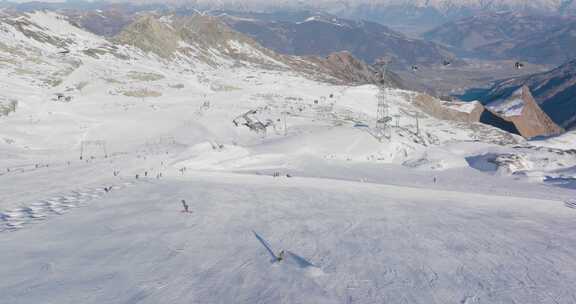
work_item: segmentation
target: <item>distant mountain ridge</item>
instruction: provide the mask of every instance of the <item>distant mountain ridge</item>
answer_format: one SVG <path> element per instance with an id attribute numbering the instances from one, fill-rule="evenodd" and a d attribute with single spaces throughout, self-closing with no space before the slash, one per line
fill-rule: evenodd
<path id="1" fill-rule="evenodd" d="M 231 60 L 235 64 L 243 64 L 247 63 L 265 66 L 274 69 L 287 69 L 322 78 L 328 75 L 341 82 L 351 83 L 377 83 L 397 87 L 401 86 L 399 79 L 391 74 L 383 74 L 347 53 L 331 53 L 327 58 L 313 57 L 296 57 L 282 55 L 264 47 L 251 38 L 230 28 L 217 17 L 195 14 L 191 16 L 182 16 L 166 15 L 162 16 L 146 15 L 142 16 L 122 30 L 113 40 L 119 43 L 133 45 L 145 51 L 154 53 L 164 58 L 193 57 L 210 65 L 218 65 L 214 58 L 214 54 L 223 54 L 227 60 Z"/>
<path id="2" fill-rule="evenodd" d="M 233 29 L 249 36 L 263 46 L 281 54 L 303 56 L 318 56 L 325 57 L 337 52 L 346 51 L 369 64 L 386 62 L 397 68 L 407 68 L 413 65 L 424 65 L 439 64 L 448 58 L 452 59 L 454 55 L 445 48 L 435 43 L 419 39 L 411 38 L 378 23 L 367 21 L 357 21 L 339 18 L 329 14 L 309 11 L 299 11 L 295 12 L 285 11 L 270 13 L 242 12 L 225 10 L 205 12 L 206 15 L 216 16 Z M 121 6 L 116 8 L 112 6 L 102 10 L 90 11 L 72 10 L 62 12 L 79 25 L 98 35 L 111 36 L 118 34 L 125 27 L 146 12 L 132 11 L 130 7 Z M 168 13 L 180 17 L 198 14 L 196 10 L 178 9 Z"/>
<path id="3" fill-rule="evenodd" d="M 448 50 L 436 44 L 422 40 L 410 38 L 383 25 L 369 21 L 355 21 L 324 14 L 316 14 L 312 13 L 302 15 L 300 21 L 275 21 L 264 18 L 260 15 L 245 14 L 238 16 L 226 13 L 220 16 L 226 23 L 236 30 L 249 35 L 263 45 L 280 53 L 295 55 L 313 55 L 326 56 L 331 53 L 345 50 L 370 64 L 382 61 L 388 62 L 393 66 L 406 68 L 413 65 L 440 64 L 444 59 L 455 57 Z"/>
<path id="4" fill-rule="evenodd" d="M 453 50 L 459 50 L 477 56 L 495 59 L 509 59 L 524 60 L 539 64 L 560 64 L 565 62 L 570 58 L 576 57 L 576 17 L 547 15 L 533 15 L 508 11 L 504 12 L 482 14 L 447 23 L 424 34 L 426 39 L 444 44 L 453 47 Z"/>
<path id="5" fill-rule="evenodd" d="M 454 20 L 483 13 L 492 13 L 502 11 L 510 11 L 523 13 L 536 14 L 572 15 L 576 14 L 576 2 L 571 0 L 533 0 L 529 1 L 519 0 L 494 0 L 490 1 L 480 0 L 379 0 L 374 1 L 362 1 L 354 2 L 350 1 L 338 2 L 339 5 L 333 4 L 330 11 L 343 17 L 371 20 L 392 26 L 398 25 L 435 26 Z"/>
<path id="6" fill-rule="evenodd" d="M 58 3 L 37 1 L 21 3 L 5 1 L 0 6 L 25 11 L 44 9 L 54 10 L 61 9 L 81 10 L 100 9 L 113 5 L 123 6 L 132 10 L 165 11 L 177 9 L 227 10 L 261 12 L 294 11 L 322 11 L 334 14 L 341 17 L 359 20 L 365 19 L 388 25 L 415 24 L 437 26 L 446 22 L 481 13 L 494 12 L 505 10 L 526 13 L 537 13 L 571 15 L 576 14 L 576 2 L 572 0 L 477 0 L 351 0 L 319 0 L 306 2 L 300 1 L 238 0 L 196 0 L 192 1 L 180 0 L 163 1 L 159 0 L 112 0 L 108 1 L 70 1 Z"/>

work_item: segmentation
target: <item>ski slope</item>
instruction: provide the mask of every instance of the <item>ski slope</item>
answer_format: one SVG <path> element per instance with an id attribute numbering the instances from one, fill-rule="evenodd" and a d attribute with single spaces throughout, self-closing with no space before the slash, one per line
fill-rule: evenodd
<path id="1" fill-rule="evenodd" d="M 0 234 L 0 249 L 3 260 L 11 262 L 0 264 L 0 303 L 375 303 L 574 303 L 576 296 L 572 283 L 576 278 L 576 259 L 575 210 L 568 208 L 560 201 L 523 198 L 300 177 L 287 178 L 219 173 L 188 172 L 184 177 L 143 180 L 104 195 L 95 202 L 73 210 L 66 214 L 37 222 L 16 232 Z M 287 253 L 285 259 L 276 263 L 255 233 L 277 254 L 284 249 Z M 193 213 L 180 213 L 180 199 L 186 199 Z"/>

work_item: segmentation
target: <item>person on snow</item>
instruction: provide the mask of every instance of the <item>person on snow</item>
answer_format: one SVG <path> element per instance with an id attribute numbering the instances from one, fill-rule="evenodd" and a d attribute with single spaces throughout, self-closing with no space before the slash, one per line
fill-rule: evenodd
<path id="1" fill-rule="evenodd" d="M 182 212 L 189 213 L 189 206 L 187 205 L 185 200 L 181 200 L 182 205 L 184 209 L 184 211 Z"/>
<path id="2" fill-rule="evenodd" d="M 285 255 L 285 251 L 283 250 L 281 251 L 280 251 L 276 259 L 277 259 L 278 262 L 280 262 L 284 260 Z"/>

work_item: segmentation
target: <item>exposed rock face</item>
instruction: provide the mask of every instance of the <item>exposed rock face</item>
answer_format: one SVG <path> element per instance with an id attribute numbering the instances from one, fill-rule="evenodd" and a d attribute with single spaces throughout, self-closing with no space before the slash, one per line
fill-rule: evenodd
<path id="1" fill-rule="evenodd" d="M 523 86 L 512 94 L 510 97 L 492 102 L 487 107 L 487 109 L 505 121 L 512 123 L 520 135 L 526 138 L 532 138 L 540 136 L 548 136 L 561 134 L 565 131 L 555 123 L 540 107 L 536 102 L 527 86 Z"/>
<path id="2" fill-rule="evenodd" d="M 146 52 L 152 52 L 164 58 L 168 58 L 174 56 L 177 49 L 178 50 L 180 38 L 175 31 L 170 28 L 165 24 L 162 23 L 154 17 L 150 15 L 147 15 L 128 25 L 114 40 L 119 43 L 131 45 L 139 48 Z"/>
<path id="3" fill-rule="evenodd" d="M 271 69 L 292 70 L 299 72 L 319 80 L 342 84 L 382 84 L 392 87 L 400 87 L 399 78 L 392 73 L 382 74 L 361 61 L 356 59 L 349 52 L 341 52 L 331 55 L 326 58 L 314 57 L 297 57 L 278 54 L 271 50 L 265 48 L 251 38 L 232 29 L 215 17 L 198 15 L 180 17 L 174 16 L 164 16 L 160 17 L 148 15 L 140 18 L 128 26 L 117 36 L 113 40 L 121 44 L 128 44 L 139 48 L 146 52 L 155 54 L 167 60 L 187 60 L 215 66 L 226 64 L 237 65 L 245 65 L 250 64 L 264 66 Z"/>
<path id="4" fill-rule="evenodd" d="M 75 10 L 68 10 L 64 12 L 67 17 L 81 27 L 95 34 L 107 37 L 111 37 L 121 32 L 123 28 L 133 22 L 135 17 L 133 13 L 124 9 L 120 6 L 118 7 L 106 7 L 103 9 L 97 11 Z"/>
<path id="5" fill-rule="evenodd" d="M 401 86 L 399 78 L 392 73 L 384 74 L 377 71 L 369 66 L 365 63 L 357 59 L 348 51 L 343 51 L 331 54 L 325 58 L 315 57 L 308 58 L 310 61 L 314 62 L 328 73 L 351 83 L 361 83 L 380 84 L 392 87 L 399 87 Z"/>
<path id="6" fill-rule="evenodd" d="M 545 113 L 557 124 L 565 129 L 569 129 L 576 125 L 576 61 L 572 61 L 548 72 L 536 74 L 524 77 L 510 79 L 502 81 L 496 84 L 484 98 L 485 103 L 504 98 L 525 85 L 528 86 L 536 101 Z"/>
<path id="7" fill-rule="evenodd" d="M 172 16 L 164 16 L 144 15 L 126 27 L 114 40 L 120 43 L 127 44 L 137 47 L 147 52 L 151 52 L 164 58 L 174 58 L 179 55 L 192 54 L 196 56 L 206 56 L 201 58 L 207 60 L 217 53 L 226 57 L 246 60 L 257 59 L 271 59 L 274 54 L 260 46 L 253 40 L 229 28 L 220 22 L 215 17 L 196 15 L 182 17 Z M 242 52 L 250 50 L 255 53 Z"/>
<path id="8" fill-rule="evenodd" d="M 419 94 L 412 99 L 414 104 L 427 114 L 439 119 L 463 122 L 472 123 L 480 121 L 480 118 L 485 109 L 480 102 L 441 101 L 441 100 L 426 94 Z"/>

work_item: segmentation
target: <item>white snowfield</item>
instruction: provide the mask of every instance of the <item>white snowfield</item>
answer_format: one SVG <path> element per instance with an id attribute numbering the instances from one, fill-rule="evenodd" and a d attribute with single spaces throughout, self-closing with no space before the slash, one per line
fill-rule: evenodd
<path id="1" fill-rule="evenodd" d="M 270 177 L 192 172 L 188 177 L 138 182 L 129 188 L 114 190 L 96 202 L 14 232 L 0 234 L 0 246 L 3 259 L 10 262 L 0 264 L 0 303 L 18 303 L 574 303 L 576 296 L 572 283 L 576 278 L 576 259 L 575 210 L 567 208 L 559 201 L 456 192 L 299 177 L 276 179 Z M 186 199 L 193 213 L 180 213 L 180 199 Z M 284 261 L 274 263 L 274 256 L 282 250 L 286 252 Z M 270 247 L 272 255 L 264 246 L 258 236 Z"/>
<path id="2" fill-rule="evenodd" d="M 515 91 L 509 98 L 497 100 L 489 104 L 488 107 L 489 109 L 505 116 L 505 117 L 520 116 L 522 113 L 525 105 L 522 96 L 523 89 L 521 88 Z"/>
<path id="3" fill-rule="evenodd" d="M 0 47 L 0 100 L 18 100 L 15 111 L 0 112 L 0 285 L 0 304 L 75 303 L 399 303 L 523 303 L 576 303 L 576 210 L 574 133 L 534 143 L 487 126 L 439 120 L 425 114 L 411 102 L 416 93 L 392 89 L 385 92 L 393 119 L 390 138 L 379 137 L 375 129 L 378 88 L 369 85 L 350 87 L 320 83 L 295 72 L 257 68 L 248 64 L 230 64 L 226 57 L 218 68 L 187 61 L 174 64 L 130 47 L 118 47 L 129 59 L 107 54 L 94 57 L 83 53 L 83 48 L 109 43 L 78 29 L 62 32 L 58 15 L 38 13 L 30 18 L 43 33 L 77 42 L 68 55 L 58 54 L 50 47 L 23 37 L 2 42 L 27 51 L 22 54 L 9 47 Z M 14 27 L 2 24 L 8 31 L 0 35 L 18 37 Z M 256 56 L 266 56 L 242 44 L 241 51 Z M 182 199 L 192 212 L 183 212 Z"/>

